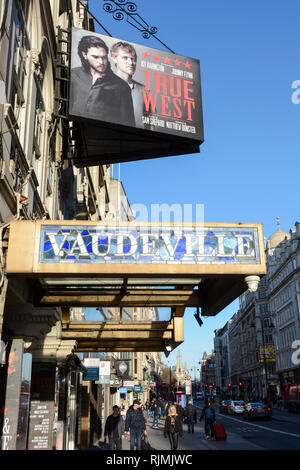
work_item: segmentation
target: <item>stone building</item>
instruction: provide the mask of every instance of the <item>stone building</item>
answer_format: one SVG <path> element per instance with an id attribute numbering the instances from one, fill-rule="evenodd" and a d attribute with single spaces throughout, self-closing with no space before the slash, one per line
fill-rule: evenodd
<path id="1" fill-rule="evenodd" d="M 231 367 L 229 349 L 229 323 L 227 322 L 223 328 L 217 329 L 215 331 L 214 343 L 215 357 L 215 368 L 216 388 L 220 393 L 226 391 L 228 384 L 231 380 Z"/>
<path id="2" fill-rule="evenodd" d="M 1 267 L 0 290 L 0 338 L 1 342 L 0 397 L 0 433 L 2 449 L 64 449 L 85 448 L 98 437 L 103 413 L 104 387 L 83 384 L 80 361 L 75 354 L 77 340 L 62 339 L 61 333 L 66 313 L 62 307 L 35 307 L 34 300 L 36 285 L 23 279 L 8 279 L 6 275 L 6 251 L 10 236 L 10 223 L 15 220 L 102 220 L 131 219 L 130 207 L 122 183 L 112 176 L 112 169 L 108 164 L 81 169 L 74 165 L 74 142 L 72 138 L 72 123 L 68 119 L 66 103 L 69 81 L 70 27 L 76 27 L 94 31 L 93 21 L 84 7 L 85 1 L 69 0 L 8 0 L 0 3 L 0 191 L 0 247 Z M 151 353 L 148 358 L 144 353 L 129 354 L 133 364 L 133 376 L 137 384 L 143 382 L 143 369 L 147 368 L 150 374 L 159 374 L 160 358 L 158 353 Z M 35 420 L 40 406 L 39 400 L 46 400 L 47 393 L 52 396 L 46 411 L 53 421 L 44 416 L 43 421 L 37 425 Z M 153 309 L 135 309 L 130 313 L 138 319 L 157 318 L 157 310 Z M 69 311 L 72 321 L 83 321 L 88 313 L 80 307 L 74 307 Z M 50 387 L 45 396 L 39 392 L 42 382 Z M 106 404 L 106 410 L 116 401 L 116 395 L 111 394 L 111 398 Z M 38 432 L 39 426 L 44 426 L 43 436 Z M 79 390 L 82 401 L 78 403 Z M 101 357 L 111 358 L 105 354 Z"/>
<path id="3" fill-rule="evenodd" d="M 295 229 L 287 233 L 281 231 L 279 221 L 278 222 L 278 230 L 268 240 L 266 253 L 267 253 L 269 301 L 270 311 L 274 325 L 273 332 L 276 356 L 276 371 L 279 376 L 281 393 L 287 383 L 300 383 L 300 364 L 296 353 L 297 343 L 300 339 L 300 222 L 295 222 Z"/>
<path id="4" fill-rule="evenodd" d="M 300 223 L 296 221 L 295 228 L 288 233 L 281 230 L 278 218 L 277 231 L 272 234 L 267 241 L 266 246 L 267 274 L 261 279 L 258 290 L 254 293 L 247 291 L 239 299 L 239 309 L 228 322 L 230 374 L 229 381 L 236 396 L 259 398 L 268 397 L 274 400 L 283 393 L 284 386 L 289 383 L 300 383 L 299 362 L 297 354 L 297 342 L 300 338 L 299 303 L 299 296 L 300 280 L 299 276 L 300 256 Z M 220 330 L 216 330 L 215 342 L 218 359 L 221 355 L 220 336 Z M 217 368 L 217 381 L 222 382 L 220 364 Z"/>

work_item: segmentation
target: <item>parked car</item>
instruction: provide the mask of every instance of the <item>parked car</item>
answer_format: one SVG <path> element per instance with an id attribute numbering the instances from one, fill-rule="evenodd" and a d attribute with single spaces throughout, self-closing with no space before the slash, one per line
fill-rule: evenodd
<path id="1" fill-rule="evenodd" d="M 243 415 L 244 419 L 253 419 L 258 418 L 267 419 L 271 419 L 271 412 L 272 414 L 271 408 L 262 403 L 256 402 L 255 403 L 251 402 L 252 403 L 247 403 L 244 408 L 244 412 Z"/>
<path id="2" fill-rule="evenodd" d="M 240 400 L 238 401 L 230 401 L 230 402 L 228 406 L 228 414 L 234 415 L 235 414 L 243 414 L 244 410 L 245 402 Z"/>
<path id="3" fill-rule="evenodd" d="M 221 400 L 219 404 L 219 412 L 222 413 L 227 413 L 228 411 L 228 406 L 231 400 Z"/>

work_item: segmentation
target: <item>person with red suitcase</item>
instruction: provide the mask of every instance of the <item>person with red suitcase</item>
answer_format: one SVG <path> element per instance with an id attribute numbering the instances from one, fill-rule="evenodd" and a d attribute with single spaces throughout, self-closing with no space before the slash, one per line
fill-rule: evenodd
<path id="1" fill-rule="evenodd" d="M 200 417 L 200 423 L 204 417 L 204 422 L 206 439 L 209 439 L 210 437 L 214 437 L 214 431 L 213 426 L 216 420 L 215 419 L 215 411 L 210 401 L 208 401 L 203 410 Z"/>

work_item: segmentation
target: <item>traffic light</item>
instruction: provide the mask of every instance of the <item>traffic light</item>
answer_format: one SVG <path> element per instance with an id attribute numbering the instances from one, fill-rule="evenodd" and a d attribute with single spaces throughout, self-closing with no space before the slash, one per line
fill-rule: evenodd
<path id="1" fill-rule="evenodd" d="M 239 381 L 239 387 L 242 387 L 243 386 L 243 382 L 241 381 Z"/>
<path id="2" fill-rule="evenodd" d="M 228 383 L 227 385 L 230 390 L 231 388 L 231 383 Z"/>

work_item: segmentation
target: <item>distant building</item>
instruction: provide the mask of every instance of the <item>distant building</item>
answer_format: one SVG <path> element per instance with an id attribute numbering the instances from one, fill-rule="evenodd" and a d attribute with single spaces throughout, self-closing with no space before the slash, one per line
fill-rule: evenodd
<path id="1" fill-rule="evenodd" d="M 277 226 L 277 231 L 270 236 L 266 244 L 267 274 L 261 279 L 258 290 L 254 293 L 247 291 L 239 298 L 239 309 L 222 329 L 216 330 L 215 335 L 216 363 L 216 376 L 217 383 L 224 384 L 224 373 L 222 367 L 224 361 L 223 346 L 224 342 L 229 345 L 228 368 L 229 374 L 228 381 L 231 385 L 231 395 L 238 397 L 260 398 L 268 396 L 274 400 L 282 394 L 284 386 L 288 383 L 300 383 L 300 367 L 295 352 L 297 345 L 296 341 L 300 339 L 300 223 L 296 221 L 295 228 L 288 233 L 281 230 L 278 217 Z M 228 329 L 228 342 L 226 338 L 226 325 Z"/>

